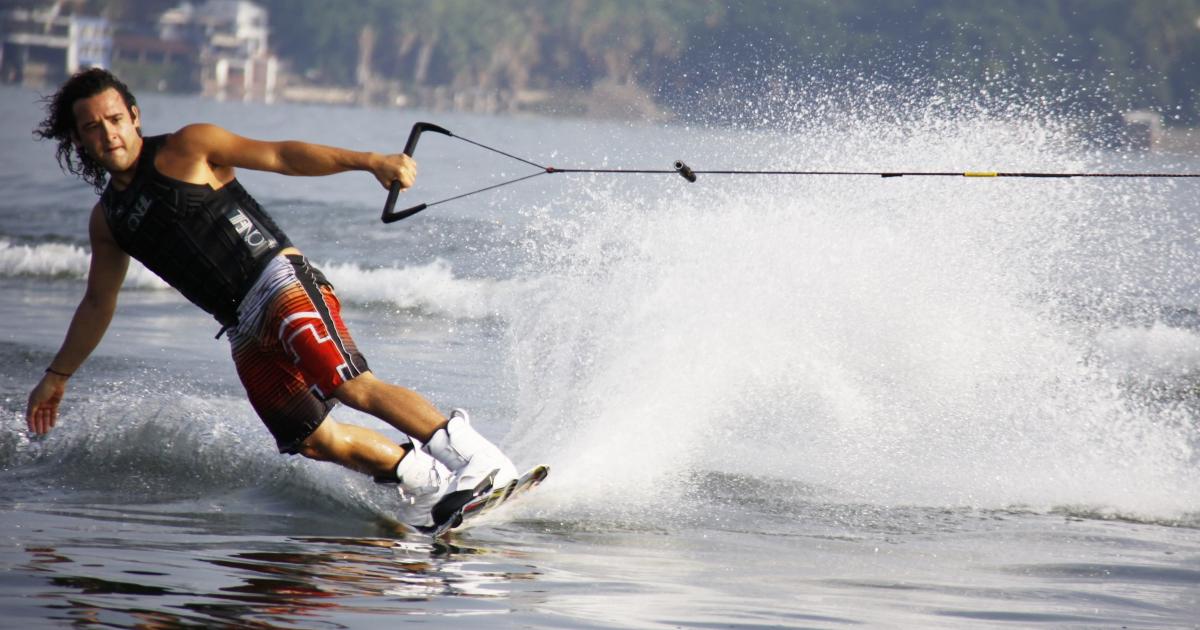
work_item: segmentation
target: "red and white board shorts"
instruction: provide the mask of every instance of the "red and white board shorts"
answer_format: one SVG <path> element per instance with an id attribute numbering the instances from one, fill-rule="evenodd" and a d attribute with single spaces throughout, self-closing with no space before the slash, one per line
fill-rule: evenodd
<path id="1" fill-rule="evenodd" d="M 228 330 L 233 359 L 252 406 L 275 438 L 281 453 L 296 453 L 302 444 L 318 427 L 335 404 L 333 393 L 340 385 L 369 370 L 366 360 L 358 350 L 340 315 L 340 303 L 327 279 L 301 255 L 278 256 L 270 262 L 248 292 L 238 309 L 238 323 Z"/>

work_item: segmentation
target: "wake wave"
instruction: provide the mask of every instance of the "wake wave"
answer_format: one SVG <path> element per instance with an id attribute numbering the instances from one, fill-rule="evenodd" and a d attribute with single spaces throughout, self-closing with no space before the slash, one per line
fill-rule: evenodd
<path id="1" fill-rule="evenodd" d="M 413 310 L 449 318 L 478 319 L 494 316 L 502 313 L 514 293 L 519 293 L 525 285 L 520 280 L 469 279 L 457 277 L 447 262 L 438 259 L 430 264 L 400 268 L 364 269 L 356 265 L 330 263 L 319 266 L 335 286 L 341 299 L 361 304 L 383 303 L 400 309 Z"/>
<path id="2" fill-rule="evenodd" d="M 428 264 L 396 268 L 367 269 L 354 264 L 336 263 L 318 264 L 335 286 L 342 301 L 364 305 L 383 304 L 402 310 L 409 310 L 441 317 L 472 319 L 491 317 L 505 310 L 505 305 L 510 296 L 523 290 L 524 284 L 519 280 L 470 279 L 458 277 L 446 261 L 437 260 Z M 87 278 L 90 256 L 89 250 L 77 245 L 55 243 L 19 244 L 0 238 L 0 277 L 26 277 L 83 281 Z M 145 290 L 172 290 L 165 282 L 134 260 L 130 264 L 124 287 Z"/>
<path id="3" fill-rule="evenodd" d="M 57 243 L 19 244 L 0 238 L 0 277 L 27 277 L 57 279 L 83 280 L 87 277 L 90 259 L 90 251 L 77 245 Z M 166 283 L 135 261 L 131 261 L 124 286 L 141 289 L 170 289 Z"/>
<path id="4" fill-rule="evenodd" d="M 278 454 L 272 437 L 243 399 L 193 394 L 164 396 L 119 385 L 114 388 L 79 389 L 63 407 L 58 425 L 44 438 L 30 439 L 21 417 L 10 416 L 0 437 L 0 470 L 11 472 L 6 481 L 15 494 L 31 491 L 34 501 L 45 492 L 57 497 L 65 493 L 74 499 L 95 494 L 104 505 L 197 500 L 210 509 L 229 495 L 247 491 L 261 494 L 272 502 L 283 498 L 297 507 L 310 507 L 319 515 L 333 505 L 390 520 L 396 506 L 395 491 L 334 465 Z"/>

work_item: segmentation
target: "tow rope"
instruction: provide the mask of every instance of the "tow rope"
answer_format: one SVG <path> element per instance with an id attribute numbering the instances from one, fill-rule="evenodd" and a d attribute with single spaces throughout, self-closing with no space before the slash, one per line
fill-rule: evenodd
<path id="1" fill-rule="evenodd" d="M 483 149 L 512 159 L 536 168 L 536 172 L 433 202 L 422 203 L 401 211 L 393 210 L 401 187 L 398 181 L 391 184 L 381 218 L 384 223 L 392 223 L 411 216 L 431 207 L 549 174 L 676 174 L 693 183 L 697 181 L 699 175 L 811 176 L 876 176 L 884 178 L 906 177 L 1029 178 L 1200 178 L 1200 173 L 1137 172 L 1133 173 L 1111 172 L 1014 172 L 992 171 L 847 171 L 825 170 L 694 170 L 681 160 L 674 161 L 672 169 L 576 168 L 560 168 L 542 164 L 455 134 L 433 123 L 419 122 L 413 125 L 403 153 L 412 157 L 422 133 L 433 132 L 457 139 Z"/>

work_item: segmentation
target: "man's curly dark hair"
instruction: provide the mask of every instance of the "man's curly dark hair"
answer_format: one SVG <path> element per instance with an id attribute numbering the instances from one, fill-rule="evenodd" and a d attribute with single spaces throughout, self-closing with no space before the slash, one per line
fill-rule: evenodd
<path id="1" fill-rule="evenodd" d="M 138 103 L 126 85 L 109 72 L 100 68 L 93 68 L 76 73 L 67 80 L 56 93 L 43 99 L 47 116 L 32 133 L 39 138 L 57 141 L 56 159 L 62 169 L 78 176 L 90 184 L 99 192 L 105 185 L 107 173 L 101 164 L 92 158 L 74 142 L 76 135 L 76 121 L 73 108 L 76 101 L 89 98 L 111 88 L 117 91 L 130 111 Z"/>

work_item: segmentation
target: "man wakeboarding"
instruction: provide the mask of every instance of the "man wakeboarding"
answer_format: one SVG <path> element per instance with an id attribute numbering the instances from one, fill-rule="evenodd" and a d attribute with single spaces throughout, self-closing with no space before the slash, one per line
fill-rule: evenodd
<path id="1" fill-rule="evenodd" d="M 408 189 L 416 177 L 416 163 L 404 154 L 384 155 L 295 141 L 271 142 L 246 138 L 211 124 L 191 124 L 165 135 L 142 138 L 140 110 L 126 85 L 104 69 L 91 69 L 73 75 L 46 103 L 46 116 L 34 134 L 56 142 L 59 166 L 92 184 L 101 195 L 89 218 L 90 264 L 85 293 L 69 325 L 63 343 L 28 398 L 27 423 L 33 434 L 44 435 L 55 425 L 68 380 L 101 341 L 111 321 L 131 256 L 218 320 L 229 341 L 236 369 L 251 405 L 275 439 L 280 452 L 335 463 L 397 485 L 402 499 L 399 520 L 419 528 L 440 528 L 475 496 L 512 483 L 518 477 L 510 459 L 472 427 L 465 411 L 455 409 L 447 417 L 418 393 L 375 377 L 344 324 L 333 287 L 235 178 L 236 167 L 295 176 L 322 176 L 353 170 L 369 172 L 386 188 L 396 181 Z M 338 402 L 377 417 L 407 435 L 410 441 L 400 444 L 371 429 L 334 421 L 328 414 Z"/>

